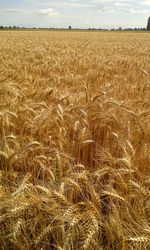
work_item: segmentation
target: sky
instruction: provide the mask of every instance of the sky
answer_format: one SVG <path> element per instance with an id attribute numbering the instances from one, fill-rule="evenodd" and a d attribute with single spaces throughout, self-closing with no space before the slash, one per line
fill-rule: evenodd
<path id="1" fill-rule="evenodd" d="M 150 15 L 150 0 L 85 0 L 20 0 L 0 0 L 0 25 L 7 26 L 35 27 L 53 27 L 60 28 L 58 27 L 66 28 L 71 25 L 74 28 L 116 28 L 120 27 L 125 28 L 142 27 L 146 27 L 148 18 Z"/>

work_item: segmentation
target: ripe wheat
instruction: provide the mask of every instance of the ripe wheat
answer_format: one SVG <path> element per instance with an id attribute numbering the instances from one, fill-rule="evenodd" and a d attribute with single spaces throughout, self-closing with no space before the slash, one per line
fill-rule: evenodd
<path id="1" fill-rule="evenodd" d="M 0 249 L 6 250 L 11 249 L 24 249 L 100 250 L 125 250 L 132 249 L 143 250 L 150 249 L 150 179 L 150 66 L 149 62 L 150 54 L 150 35 L 145 33 L 61 32 L 30 32 L 0 31 L 0 38 L 0 214 Z"/>

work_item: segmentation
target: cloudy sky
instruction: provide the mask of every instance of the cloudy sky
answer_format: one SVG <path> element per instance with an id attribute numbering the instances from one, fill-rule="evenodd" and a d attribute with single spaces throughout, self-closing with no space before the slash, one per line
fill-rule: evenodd
<path id="1" fill-rule="evenodd" d="M 86 0 L 0 0 L 0 25 L 6 26 L 13 25 L 31 27 L 68 27 L 70 24 L 72 27 L 85 28 L 93 27 L 98 28 L 110 28 L 122 26 L 123 28 L 132 27 L 146 27 L 148 16 L 150 16 L 150 0 Z"/>

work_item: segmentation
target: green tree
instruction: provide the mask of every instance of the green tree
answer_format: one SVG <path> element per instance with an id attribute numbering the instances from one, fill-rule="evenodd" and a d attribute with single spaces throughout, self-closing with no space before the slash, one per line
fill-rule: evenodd
<path id="1" fill-rule="evenodd" d="M 150 32 L 150 18 L 149 16 L 147 26 L 147 30 L 149 30 Z"/>

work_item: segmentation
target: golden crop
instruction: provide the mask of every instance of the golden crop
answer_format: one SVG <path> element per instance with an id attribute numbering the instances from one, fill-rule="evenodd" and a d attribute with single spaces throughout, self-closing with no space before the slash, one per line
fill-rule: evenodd
<path id="1" fill-rule="evenodd" d="M 29 249 L 56 250 L 140 250 L 149 249 L 150 245 L 150 144 L 150 37 L 149 33 L 74 32 L 21 31 L 0 31 L 0 214 L 0 249 L 6 250 L 11 249 L 25 250 Z"/>

